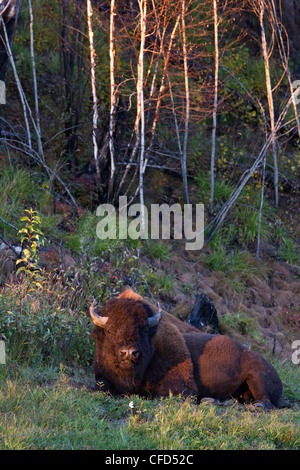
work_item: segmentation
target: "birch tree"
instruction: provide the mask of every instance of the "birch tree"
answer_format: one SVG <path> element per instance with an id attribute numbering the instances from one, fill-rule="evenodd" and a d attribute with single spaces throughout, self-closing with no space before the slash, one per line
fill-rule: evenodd
<path id="1" fill-rule="evenodd" d="M 110 67 L 110 106 L 109 129 L 109 140 L 110 162 L 110 180 L 108 190 L 108 200 L 111 194 L 114 180 L 115 168 L 115 156 L 114 133 L 115 126 L 116 106 L 115 81 L 115 24 L 114 19 L 116 14 L 115 11 L 115 0 L 111 0 L 110 15 L 110 26 L 109 45 Z"/>
<path id="2" fill-rule="evenodd" d="M 275 205 L 278 206 L 278 163 L 277 158 L 276 139 L 276 135 L 274 131 L 275 127 L 275 119 L 274 106 L 271 81 L 269 59 L 269 55 L 267 45 L 264 23 L 264 13 L 265 9 L 264 0 L 260 0 L 259 11 L 259 18 L 261 33 L 261 44 L 263 57 L 264 61 L 265 71 L 266 86 L 268 103 L 270 119 L 270 127 L 272 139 L 273 165 L 274 163 L 274 181 L 275 201 Z"/>
<path id="3" fill-rule="evenodd" d="M 260 253 L 261 231 L 262 215 L 263 206 L 264 202 L 264 197 L 265 179 L 266 159 L 266 153 L 265 153 L 263 158 L 262 167 L 262 179 L 261 194 L 261 198 L 259 212 L 258 229 L 257 242 L 257 246 L 256 257 L 259 261 Z"/>
<path id="4" fill-rule="evenodd" d="M 182 172 L 183 180 L 186 202 L 188 205 L 190 204 L 189 199 L 187 177 L 187 153 L 188 137 L 189 129 L 190 107 L 190 103 L 189 80 L 188 73 L 187 56 L 186 33 L 185 17 L 186 13 L 186 7 L 185 0 L 182 0 L 182 12 L 181 16 L 182 32 L 182 43 L 183 53 L 184 69 L 185 91 L 185 126 L 183 146 L 182 159 L 181 163 L 182 167 Z"/>
<path id="5" fill-rule="evenodd" d="M 95 66 L 95 53 L 93 37 L 92 20 L 93 11 L 92 7 L 91 0 L 87 0 L 87 15 L 88 33 L 89 39 L 90 61 L 91 85 L 92 90 L 93 102 L 93 115 L 92 136 L 94 152 L 94 157 L 96 169 L 96 175 L 99 182 L 100 180 L 100 171 L 98 159 L 98 146 L 97 141 L 96 134 L 98 123 L 98 102 L 96 86 Z"/>
<path id="6" fill-rule="evenodd" d="M 38 99 L 37 83 L 36 70 L 35 62 L 34 47 L 34 39 L 33 28 L 34 20 L 32 7 L 31 0 L 28 0 L 29 11 L 30 19 L 30 49 L 32 65 L 33 83 L 34 94 L 35 104 L 35 110 L 36 124 L 38 143 L 38 147 L 39 153 L 44 160 L 44 155 L 43 150 L 41 134 L 40 119 Z"/>
<path id="7" fill-rule="evenodd" d="M 216 138 L 217 119 L 218 97 L 218 86 L 219 64 L 219 56 L 218 33 L 218 19 L 217 4 L 217 0 L 213 0 L 214 28 L 214 51 L 215 55 L 214 92 L 213 120 L 212 138 L 211 161 L 211 195 L 210 206 L 213 210 L 214 200 L 214 176 L 215 160 Z"/>
<path id="8" fill-rule="evenodd" d="M 145 123 L 144 100 L 144 91 L 143 87 L 144 77 L 144 56 L 145 44 L 146 28 L 147 6 L 147 0 L 138 0 L 140 16 L 140 33 L 141 35 L 139 56 L 137 70 L 137 114 L 139 118 L 140 126 L 140 143 L 139 188 L 141 211 L 141 229 L 142 237 L 145 232 L 146 224 L 144 206 L 144 181 L 143 177 L 144 173 L 145 135 Z"/>

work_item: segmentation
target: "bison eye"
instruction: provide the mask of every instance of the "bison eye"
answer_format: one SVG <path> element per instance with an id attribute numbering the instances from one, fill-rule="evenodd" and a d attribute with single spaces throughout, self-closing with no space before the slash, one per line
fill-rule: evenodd
<path id="1" fill-rule="evenodd" d="M 149 325 L 145 325 L 142 329 L 142 332 L 146 334 L 148 334 L 149 330 Z"/>

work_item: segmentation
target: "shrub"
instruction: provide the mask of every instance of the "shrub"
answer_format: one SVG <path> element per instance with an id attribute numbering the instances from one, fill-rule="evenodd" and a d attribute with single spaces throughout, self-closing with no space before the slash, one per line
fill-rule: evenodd
<path id="1" fill-rule="evenodd" d="M 0 298 L 0 336 L 6 343 L 6 348 L 9 361 L 30 364 L 39 364 L 44 363 L 57 365 L 61 362 L 84 365 L 91 364 L 93 356 L 92 342 L 90 336 L 91 322 L 85 310 L 78 300 L 74 298 L 78 292 L 72 285 L 64 285 L 62 279 L 55 280 L 45 276 L 43 281 L 40 277 L 40 288 L 35 288 L 28 292 L 27 283 L 23 282 L 3 288 Z M 79 305 L 79 308 L 74 308 L 74 304 Z"/>

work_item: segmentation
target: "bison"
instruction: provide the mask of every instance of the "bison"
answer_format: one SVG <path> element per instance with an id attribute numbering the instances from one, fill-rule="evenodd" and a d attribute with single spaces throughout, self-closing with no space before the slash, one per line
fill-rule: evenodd
<path id="1" fill-rule="evenodd" d="M 121 295 L 109 301 L 99 314 L 92 303 L 90 307 L 90 315 L 95 327 L 92 335 L 96 342 L 94 369 L 96 382 L 104 390 L 116 395 L 129 393 L 152 397 L 168 396 L 170 392 L 175 395 L 189 396 L 194 394 L 200 400 L 206 396 L 221 400 L 236 398 L 243 403 L 253 403 L 268 409 L 277 405 L 282 393 L 282 383 L 275 369 L 259 354 L 246 348 L 227 336 L 202 333 L 198 329 L 155 307 L 130 289 L 126 289 Z"/>

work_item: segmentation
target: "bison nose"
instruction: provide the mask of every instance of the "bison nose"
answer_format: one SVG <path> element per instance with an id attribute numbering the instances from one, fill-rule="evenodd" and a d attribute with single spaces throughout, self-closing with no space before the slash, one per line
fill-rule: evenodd
<path id="1" fill-rule="evenodd" d="M 120 359 L 123 361 L 130 361 L 134 362 L 138 359 L 139 355 L 139 351 L 135 349 L 127 349 L 123 348 L 125 349 L 120 349 L 119 352 Z"/>

